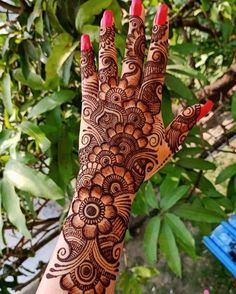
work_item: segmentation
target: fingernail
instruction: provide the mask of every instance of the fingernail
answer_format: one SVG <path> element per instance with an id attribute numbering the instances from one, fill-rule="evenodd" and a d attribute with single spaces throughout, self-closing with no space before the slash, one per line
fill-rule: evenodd
<path id="1" fill-rule="evenodd" d="M 214 105 L 214 102 L 210 100 L 209 100 L 203 105 L 201 105 L 201 108 L 200 113 L 197 119 L 198 122 L 201 118 L 205 117 L 209 112 L 210 112 Z"/>
<path id="2" fill-rule="evenodd" d="M 132 0 L 132 3 L 130 9 L 130 15 L 133 16 L 141 16 L 142 12 L 142 1 L 140 0 Z"/>
<path id="3" fill-rule="evenodd" d="M 166 4 L 161 4 L 157 9 L 157 11 L 154 22 L 157 25 L 164 25 L 166 22 L 167 21 L 168 7 Z"/>
<path id="4" fill-rule="evenodd" d="M 90 49 L 92 46 L 90 41 L 90 37 L 87 35 L 85 34 L 81 36 L 81 43 L 80 41 L 81 45 L 81 51 L 85 51 Z"/>
<path id="5" fill-rule="evenodd" d="M 105 10 L 103 14 L 103 16 L 101 22 L 101 27 L 111 27 L 113 24 L 113 15 L 112 10 Z"/>

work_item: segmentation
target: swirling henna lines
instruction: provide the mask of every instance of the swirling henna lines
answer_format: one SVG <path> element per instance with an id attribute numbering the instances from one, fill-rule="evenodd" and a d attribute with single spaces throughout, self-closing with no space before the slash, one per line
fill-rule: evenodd
<path id="1" fill-rule="evenodd" d="M 144 56 L 145 48 L 145 30 L 143 21 L 140 17 L 136 16 L 130 16 L 129 23 L 129 30 L 126 43 L 126 47 L 122 70 L 122 79 L 127 79 L 130 86 L 136 87 L 140 85 L 142 76 L 142 72 Z"/>
<path id="2" fill-rule="evenodd" d="M 162 96 L 162 90 L 164 79 L 164 75 L 167 62 L 168 37 L 168 25 L 154 25 L 152 32 L 152 36 L 146 65 L 144 71 L 144 78 L 139 96 L 139 99 L 143 100 L 147 104 L 154 114 L 158 115 L 160 112 Z"/>
<path id="3" fill-rule="evenodd" d="M 172 152 L 175 153 L 178 149 L 185 139 L 187 134 L 196 123 L 199 116 L 201 110 L 201 106 L 198 104 L 196 104 L 185 109 L 181 114 L 177 116 L 171 124 L 167 127 L 166 132 L 166 141 L 168 144 Z"/>
<path id="4" fill-rule="evenodd" d="M 90 49 L 85 51 L 81 51 L 81 77 L 82 81 L 89 78 L 89 77 L 93 76 L 96 72 L 96 68 L 94 60 L 94 53 L 91 47 Z"/>
<path id="5" fill-rule="evenodd" d="M 99 77 L 100 87 L 102 83 L 108 82 L 111 77 L 117 81 L 117 62 L 116 49 L 114 44 L 115 36 L 115 30 L 113 20 L 112 12 L 108 10 L 109 11 L 105 11 L 103 18 L 101 22 L 100 36 L 99 49 Z"/>
<path id="6" fill-rule="evenodd" d="M 83 98 L 86 96 L 91 98 L 91 96 L 96 98 L 98 89 L 98 82 L 96 70 L 94 54 L 90 40 L 88 35 L 83 35 L 81 39 L 81 75 Z"/>

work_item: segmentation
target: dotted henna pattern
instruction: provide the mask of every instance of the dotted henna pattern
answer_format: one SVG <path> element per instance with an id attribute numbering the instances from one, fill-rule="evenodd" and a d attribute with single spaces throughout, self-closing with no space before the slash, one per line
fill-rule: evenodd
<path id="1" fill-rule="evenodd" d="M 63 229 L 63 235 L 66 243 L 65 247 L 59 249 L 57 255 L 58 262 L 48 271 L 47 278 L 60 277 L 60 285 L 62 289 L 72 294 L 81 293 L 85 294 L 104 293 L 112 281 L 116 279 L 123 242 L 129 219 L 130 209 L 135 194 L 142 182 L 150 177 L 170 158 L 172 153 L 176 152 L 186 134 L 195 124 L 200 111 L 200 106 L 193 106 L 188 108 L 165 130 L 161 115 L 161 102 L 165 68 L 167 63 L 168 25 L 154 26 L 152 34 L 151 43 L 143 78 L 142 77 L 145 44 L 144 37 L 144 25 L 142 19 L 138 17 L 131 17 L 129 33 L 127 38 L 125 59 L 123 64 L 124 68 L 121 79 L 117 80 L 117 66 L 114 45 L 114 27 L 105 28 L 101 29 L 100 40 L 100 53 L 99 86 L 95 79 L 90 78 L 96 74 L 94 63 L 94 58 L 92 50 L 82 52 L 81 67 L 81 73 L 83 84 L 83 101 L 79 156 L 81 165 L 76 187 L 76 195 L 72 203 L 71 210 Z"/>

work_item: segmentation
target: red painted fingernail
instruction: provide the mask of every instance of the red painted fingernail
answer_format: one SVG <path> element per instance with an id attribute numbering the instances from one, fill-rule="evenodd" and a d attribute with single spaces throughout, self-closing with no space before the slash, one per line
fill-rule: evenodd
<path id="1" fill-rule="evenodd" d="M 110 27 L 112 26 L 114 22 L 113 21 L 113 15 L 112 10 L 105 10 L 103 14 L 103 16 L 101 22 L 101 27 Z"/>
<path id="2" fill-rule="evenodd" d="M 168 10 L 168 6 L 166 4 L 162 4 L 158 7 L 154 22 L 157 25 L 163 25 L 165 24 L 167 20 Z"/>
<path id="3" fill-rule="evenodd" d="M 90 41 L 90 37 L 87 35 L 85 34 L 81 36 L 81 51 L 85 51 L 90 49 L 92 46 Z"/>
<path id="4" fill-rule="evenodd" d="M 130 9 L 130 15 L 133 16 L 141 16 L 142 12 L 142 1 L 140 0 L 132 0 L 132 3 Z"/>
<path id="5" fill-rule="evenodd" d="M 210 100 L 208 100 L 205 104 L 201 105 L 201 108 L 200 113 L 197 119 L 198 122 L 201 118 L 205 117 L 209 112 L 210 112 L 214 105 L 214 102 Z"/>

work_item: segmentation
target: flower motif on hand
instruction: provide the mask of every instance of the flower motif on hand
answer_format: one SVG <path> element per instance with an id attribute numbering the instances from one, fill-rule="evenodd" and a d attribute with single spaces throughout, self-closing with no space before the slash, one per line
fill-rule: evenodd
<path id="1" fill-rule="evenodd" d="M 74 214 L 72 218 L 72 225 L 77 228 L 81 228 L 85 237 L 90 240 L 95 238 L 99 232 L 103 234 L 107 234 L 112 230 L 112 225 L 110 220 L 116 217 L 117 210 L 113 203 L 114 201 L 111 195 L 102 195 L 102 189 L 98 186 L 93 186 L 90 192 L 87 188 L 81 188 L 78 193 L 78 198 L 74 202 L 72 208 Z"/>
<path id="2" fill-rule="evenodd" d="M 98 168 L 105 167 L 105 166 L 117 163 L 122 163 L 123 159 L 123 157 L 120 153 L 119 155 L 119 148 L 116 146 L 110 146 L 109 144 L 105 143 L 104 143 L 100 146 L 98 146 L 94 147 L 93 151 L 89 156 L 90 163 L 91 162 L 96 162 L 99 164 Z"/>
<path id="3" fill-rule="evenodd" d="M 105 83 L 101 84 L 101 91 L 99 92 L 99 96 L 101 100 L 105 100 L 108 102 L 116 104 L 120 106 L 122 106 L 124 101 L 127 100 L 131 99 L 135 93 L 135 88 L 131 87 L 128 86 L 128 83 L 126 79 L 121 79 L 117 85 L 117 81 L 113 78 L 110 78 L 108 83 Z"/>

